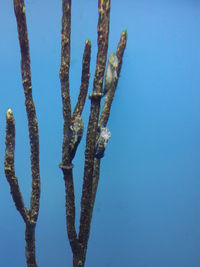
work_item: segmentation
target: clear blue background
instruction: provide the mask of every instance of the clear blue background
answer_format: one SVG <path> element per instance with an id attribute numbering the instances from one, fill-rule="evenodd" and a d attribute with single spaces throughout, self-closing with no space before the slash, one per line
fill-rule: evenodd
<path id="1" fill-rule="evenodd" d="M 100 183 L 97 197 L 88 249 L 86 267 L 200 267 L 200 75 L 200 2 L 196 0 L 159 0 L 112 0 L 109 52 L 115 51 L 122 30 L 128 29 L 128 43 L 125 53 L 122 71 L 108 126 L 112 134 L 102 165 Z M 40 214 L 37 225 L 36 238 L 37 259 L 39 267 L 72 266 L 71 261 L 72 256 L 65 229 L 65 211 L 64 186 L 62 174 L 58 166 L 61 160 L 62 132 L 63 123 L 59 76 L 60 56 L 61 0 L 26 1 L 27 20 L 30 45 L 33 91 L 39 125 L 41 180 L 42 185 Z M 24 246 L 24 224 L 12 201 L 3 171 L 5 130 L 5 113 L 10 106 L 13 110 L 16 122 L 16 171 L 25 201 L 28 207 L 31 189 L 30 156 L 27 124 L 20 70 L 20 54 L 12 1 L 0 0 L 0 193 L 0 267 L 25 267 Z M 97 0 L 78 1 L 72 0 L 72 41 L 70 78 L 72 105 L 74 106 L 79 92 L 82 56 L 85 39 L 89 38 L 92 43 L 92 58 L 90 92 L 92 87 L 97 48 L 96 41 L 97 9 Z M 85 136 L 74 161 L 77 211 L 77 227 L 83 173 Z M 83 114 L 86 129 L 89 110 L 88 100 Z"/>

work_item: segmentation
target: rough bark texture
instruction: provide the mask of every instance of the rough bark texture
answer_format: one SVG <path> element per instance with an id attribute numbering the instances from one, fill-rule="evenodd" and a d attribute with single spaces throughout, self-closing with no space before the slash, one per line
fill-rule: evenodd
<path id="1" fill-rule="evenodd" d="M 74 255 L 78 249 L 78 242 L 77 235 L 75 227 L 75 203 L 73 177 L 72 173 L 72 169 L 70 170 L 65 172 L 64 175 L 65 187 L 66 205 L 66 216 L 67 230 L 69 241 Z"/>
<path id="2" fill-rule="evenodd" d="M 24 91 L 25 97 L 25 103 L 28 121 L 29 135 L 31 151 L 31 160 L 32 182 L 31 207 L 30 210 L 30 218 L 32 222 L 36 222 L 37 220 L 39 210 L 40 190 L 40 186 L 39 163 L 39 142 L 38 125 L 36 115 L 35 107 L 32 96 L 32 90 L 31 73 L 30 64 L 29 45 L 26 21 L 24 0 L 14 0 L 14 8 L 17 22 L 18 32 L 21 54 L 21 71 Z"/>
<path id="3" fill-rule="evenodd" d="M 98 158 L 95 151 L 100 130 L 107 125 L 113 100 L 121 70 L 123 54 L 126 46 L 127 38 L 126 32 L 122 32 L 116 53 L 118 63 L 114 83 L 111 79 L 111 85 L 106 93 L 102 90 L 107 58 L 109 31 L 110 9 L 110 0 L 98 0 L 98 13 L 99 13 L 97 30 L 98 34 L 97 42 L 98 46 L 95 75 L 93 82 L 93 89 L 89 97 L 91 104 L 89 119 L 86 138 L 85 159 L 82 191 L 79 233 L 76 232 L 75 223 L 75 201 L 73 175 L 73 159 L 83 134 L 84 125 L 81 116 L 85 103 L 89 85 L 90 71 L 91 44 L 89 40 L 86 40 L 83 56 L 82 65 L 82 71 L 80 91 L 73 113 L 71 113 L 70 86 L 69 81 L 70 57 L 71 17 L 71 0 L 62 0 L 62 6 L 61 57 L 60 76 L 64 123 L 63 128 L 62 160 L 59 166 L 62 170 L 65 185 L 66 205 L 66 220 L 67 232 L 73 255 L 73 267 L 84 267 L 90 231 L 92 216 L 99 179 L 101 158 L 104 153 Z M 18 33 L 21 55 L 21 68 L 22 80 L 25 97 L 25 105 L 27 114 L 31 154 L 32 188 L 30 204 L 30 210 L 26 209 L 15 172 L 14 160 L 15 146 L 15 124 L 13 114 L 11 109 L 8 110 L 6 116 L 6 143 L 5 160 L 4 164 L 6 177 L 9 184 L 13 200 L 26 225 L 25 235 L 26 245 L 26 259 L 28 267 L 37 267 L 35 251 L 35 232 L 36 224 L 39 212 L 40 190 L 39 157 L 39 142 L 38 125 L 36 115 L 35 107 L 32 96 L 32 88 L 30 62 L 29 45 L 26 21 L 24 0 L 14 0 L 14 8 L 17 24 Z M 100 115 L 100 105 L 105 93 L 106 95 L 102 112 Z"/>
<path id="4" fill-rule="evenodd" d="M 14 0 L 14 8 L 17 24 L 18 33 L 21 55 L 21 72 L 25 98 L 25 104 L 28 121 L 28 125 L 31 155 L 32 188 L 30 204 L 30 208 L 28 211 L 24 204 L 23 198 L 20 191 L 17 178 L 15 174 L 14 160 L 15 140 L 15 131 L 13 114 L 11 109 L 7 110 L 6 121 L 6 143 L 5 160 L 4 164 L 5 168 L 5 174 L 10 186 L 12 196 L 17 209 L 20 213 L 26 225 L 25 239 L 26 241 L 26 258 L 28 267 L 37 267 L 35 252 L 35 228 L 39 212 L 40 192 L 39 156 L 39 140 L 38 125 L 36 115 L 35 107 L 32 96 L 32 90 L 31 73 L 30 64 L 29 45 L 26 21 L 24 0 Z"/>
<path id="5" fill-rule="evenodd" d="M 81 116 L 85 103 L 86 98 L 88 91 L 89 82 L 90 72 L 90 68 L 91 50 L 91 44 L 89 40 L 86 40 L 85 46 L 82 63 L 82 70 L 81 85 L 77 103 L 74 109 L 73 115 L 72 118 L 72 123 L 74 122 L 75 118 L 79 115 Z"/>
<path id="6" fill-rule="evenodd" d="M 69 79 L 70 57 L 70 46 L 71 24 L 71 0 L 62 0 L 62 13 L 63 11 L 62 20 L 62 24 L 61 55 L 60 79 L 61 83 L 61 92 L 63 107 L 63 117 L 64 121 L 63 132 L 62 158 L 62 162 L 60 164 L 60 168 L 62 169 L 64 178 L 65 186 L 66 204 L 66 217 L 67 231 L 69 240 L 73 253 L 76 249 L 77 237 L 75 226 L 75 203 L 74 196 L 73 173 L 73 167 L 72 160 L 70 156 L 70 140 L 71 132 L 70 128 L 71 124 L 71 105 L 69 89 Z"/>
<path id="7" fill-rule="evenodd" d="M 27 266 L 30 267 L 37 267 L 35 251 L 35 225 L 32 225 L 28 224 L 27 223 L 25 232 L 26 248 L 26 258 Z"/>
<path id="8" fill-rule="evenodd" d="M 126 47 L 127 38 L 127 34 L 126 32 L 122 32 L 122 33 L 118 46 L 116 54 L 118 58 L 119 62 L 117 71 L 118 77 L 113 86 L 108 92 L 106 97 L 101 115 L 99 122 L 99 128 L 103 126 L 104 127 L 106 127 L 110 114 L 111 107 L 117 85 L 121 70 L 123 54 Z M 89 207 L 90 212 L 90 216 L 88 224 L 88 228 L 90 229 L 95 200 L 98 187 L 99 178 L 100 174 L 100 166 L 101 160 L 97 158 L 94 158 L 93 172 L 92 185 L 92 192 L 90 208 Z M 85 260 L 87 249 L 87 242 L 83 249 L 84 253 L 83 258 Z"/>
<path id="9" fill-rule="evenodd" d="M 63 0 L 62 5 L 63 12 L 62 21 L 62 30 L 61 53 L 61 62 L 60 71 L 61 91 L 63 107 L 63 116 L 64 120 L 63 133 L 62 159 L 62 162 L 60 166 L 62 170 L 70 168 L 71 164 L 70 158 L 69 155 L 69 138 L 70 134 L 71 114 L 71 104 L 69 90 L 69 79 L 70 57 L 70 47 L 71 25 L 71 0 Z"/>
<path id="10" fill-rule="evenodd" d="M 110 1 L 104 1 L 100 0 L 98 6 L 99 10 L 98 31 L 98 49 L 95 74 L 93 86 L 93 92 L 90 96 L 91 102 L 91 107 L 88 126 L 87 133 L 85 154 L 85 158 L 84 175 L 82 192 L 81 205 L 81 213 L 79 231 L 79 240 L 81 247 L 84 256 L 83 261 L 85 261 L 85 254 L 87 247 L 87 243 L 89 238 L 91 210 L 92 194 L 93 174 L 94 156 L 97 134 L 98 121 L 100 109 L 100 104 L 102 96 L 102 89 L 105 69 L 107 57 L 108 43 L 109 16 L 110 12 Z"/>
<path id="11" fill-rule="evenodd" d="M 83 134 L 83 123 L 81 118 L 81 114 L 84 107 L 88 90 L 89 78 L 90 57 L 91 53 L 91 45 L 89 41 L 86 41 L 82 64 L 82 74 L 80 91 L 77 103 L 74 109 L 73 115 L 71 117 L 71 109 L 69 89 L 70 44 L 71 18 L 71 0 L 63 0 L 62 36 L 61 65 L 60 71 L 61 89 L 63 104 L 64 132 L 62 152 L 62 163 L 59 165 L 63 172 L 65 184 L 66 200 L 66 217 L 67 231 L 69 240 L 73 254 L 73 267 L 83 267 L 85 264 L 86 254 L 95 199 L 98 185 L 100 169 L 100 159 L 95 157 L 95 149 L 100 127 L 105 127 L 107 123 L 117 83 L 121 68 L 123 54 L 126 44 L 126 33 L 123 32 L 116 53 L 118 60 L 117 78 L 112 86 L 109 93 L 108 91 L 101 116 L 101 120 L 99 121 L 100 106 L 101 100 L 104 95 L 102 91 L 104 77 L 107 58 L 109 31 L 110 5 L 110 0 L 98 0 L 98 10 L 99 14 L 98 25 L 98 48 L 95 74 L 93 84 L 93 90 L 89 97 L 91 101 L 91 105 L 88 125 L 87 130 L 85 156 L 84 172 L 81 203 L 81 213 L 80 218 L 79 233 L 77 234 L 75 227 L 75 202 L 73 178 L 73 165 L 72 161 Z"/>
<path id="12" fill-rule="evenodd" d="M 27 221 L 29 216 L 26 207 L 25 207 L 23 198 L 18 184 L 18 180 L 15 173 L 14 159 L 15 147 L 15 123 L 12 111 L 10 108 L 7 112 L 6 117 L 6 148 L 5 155 L 4 168 L 6 177 L 8 182 L 10 186 L 11 194 L 14 202 L 17 209 L 20 213 L 22 217 L 25 222 Z"/>
<path id="13" fill-rule="evenodd" d="M 125 31 L 123 31 L 117 48 L 116 54 L 118 59 L 117 78 L 113 84 L 113 86 L 108 92 L 105 99 L 99 123 L 99 127 L 100 126 L 106 127 L 110 114 L 111 107 L 114 97 L 118 82 L 120 75 L 121 70 L 122 62 L 123 57 L 125 48 L 126 48 L 127 38 L 127 32 Z"/>

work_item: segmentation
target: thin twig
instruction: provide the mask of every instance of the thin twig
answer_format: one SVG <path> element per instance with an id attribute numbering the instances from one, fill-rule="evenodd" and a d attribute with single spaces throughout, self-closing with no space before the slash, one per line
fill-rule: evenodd
<path id="1" fill-rule="evenodd" d="M 6 148 L 5 155 L 4 168 L 6 177 L 9 184 L 10 185 L 11 193 L 14 202 L 17 209 L 20 213 L 25 223 L 28 219 L 28 212 L 24 204 L 24 201 L 19 187 L 18 180 L 15 173 L 14 161 L 15 145 L 15 123 L 12 111 L 10 108 L 7 112 L 6 117 Z"/>
<path id="2" fill-rule="evenodd" d="M 113 101 L 119 78 L 121 70 L 122 62 L 124 51 L 126 47 L 127 37 L 127 32 L 125 31 L 123 31 L 121 35 L 120 40 L 118 44 L 116 55 L 118 59 L 117 78 L 116 78 L 112 88 L 107 93 L 104 103 L 99 123 L 99 127 L 106 127 L 110 114 L 111 106 Z"/>
<path id="3" fill-rule="evenodd" d="M 86 40 L 82 63 L 82 70 L 81 85 L 77 103 L 74 109 L 74 111 L 72 117 L 72 123 L 74 122 L 75 118 L 79 115 L 81 116 L 85 103 L 86 98 L 88 90 L 89 81 L 90 73 L 90 68 L 91 50 L 91 42 L 88 40 Z"/>

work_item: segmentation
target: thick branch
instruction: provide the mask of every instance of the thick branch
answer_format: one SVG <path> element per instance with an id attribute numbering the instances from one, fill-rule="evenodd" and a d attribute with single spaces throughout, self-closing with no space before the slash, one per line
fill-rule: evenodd
<path id="1" fill-rule="evenodd" d="M 66 206 L 66 216 L 67 230 L 69 241 L 74 255 L 77 250 L 77 244 L 78 244 L 76 231 L 75 226 L 75 207 L 73 177 L 72 171 L 73 167 L 70 146 L 70 139 L 72 135 L 71 122 L 71 105 L 69 89 L 69 79 L 70 57 L 70 46 L 71 24 L 71 0 L 62 0 L 62 29 L 61 52 L 61 63 L 60 72 L 61 90 L 63 109 L 63 115 L 64 121 L 63 134 L 62 157 L 62 163 L 59 165 L 63 172 L 65 184 Z"/>
<path id="2" fill-rule="evenodd" d="M 103 79 L 104 77 L 105 68 L 107 57 L 108 42 L 109 36 L 109 28 L 110 8 L 110 0 L 99 0 L 98 3 L 99 16 L 98 23 L 98 48 L 96 66 L 95 75 L 93 85 L 93 93 L 96 94 L 101 94 L 102 92 Z"/>
<path id="3" fill-rule="evenodd" d="M 40 189 L 39 161 L 39 144 L 38 125 L 36 115 L 35 107 L 32 96 L 32 90 L 31 75 L 30 64 L 29 45 L 26 21 L 24 0 L 14 0 L 14 7 L 17 23 L 19 41 L 20 45 L 21 55 L 21 71 L 25 96 L 25 103 L 28 120 L 29 135 L 31 151 L 31 160 L 32 182 L 31 204 L 30 207 L 30 219 L 34 224 L 37 220 L 39 211 Z"/>
<path id="4" fill-rule="evenodd" d="M 71 27 L 71 0 L 63 0 L 62 3 L 62 25 L 61 38 L 62 36 L 61 43 L 61 57 L 60 76 L 62 93 L 63 109 L 63 114 L 64 120 L 66 120 L 68 124 L 69 125 L 71 117 L 71 107 L 69 91 L 69 78 L 70 58 L 70 47 Z"/>
<path id="5" fill-rule="evenodd" d="M 7 120 L 6 131 L 6 139 L 5 168 L 6 177 L 10 185 L 11 193 L 17 209 L 22 216 L 26 225 L 26 232 L 25 236 L 26 242 L 26 258 L 28 267 L 37 267 L 35 255 L 35 227 L 39 212 L 40 190 L 39 160 L 39 143 L 38 126 L 35 108 L 32 95 L 31 71 L 30 66 L 29 43 L 28 38 L 26 21 L 24 0 L 14 0 L 14 8 L 17 24 L 18 33 L 21 55 L 21 71 L 23 87 L 24 88 L 26 112 L 27 113 L 31 156 L 32 185 L 32 191 L 31 193 L 30 208 L 29 212 L 25 207 L 24 202 L 19 187 L 17 178 L 15 174 L 14 163 L 15 137 L 15 133 L 14 118 L 11 110 L 9 109 L 6 116 Z"/>
<path id="6" fill-rule="evenodd" d="M 25 234 L 26 246 L 26 258 L 27 266 L 30 267 L 37 267 L 35 251 L 35 223 L 34 225 L 26 224 Z"/>
<path id="7" fill-rule="evenodd" d="M 62 157 L 62 166 L 66 166 L 70 164 L 69 153 L 69 137 L 70 133 L 71 115 L 71 105 L 69 89 L 69 79 L 70 57 L 70 46 L 71 24 L 71 0 L 63 0 L 62 3 L 62 13 L 63 11 L 62 20 L 62 30 L 61 51 L 61 64 L 60 71 L 61 91 L 63 107 L 63 111 L 64 125 L 63 131 L 64 137 L 63 136 Z"/>
<path id="8" fill-rule="evenodd" d="M 80 91 L 77 103 L 71 118 L 71 108 L 69 92 L 69 75 L 70 53 L 71 8 L 71 0 L 63 1 L 62 38 L 62 49 L 60 74 L 62 93 L 64 124 L 64 134 L 63 143 L 62 162 L 60 165 L 64 175 L 66 195 L 66 212 L 67 230 L 69 239 L 73 254 L 73 267 L 83 267 L 84 265 L 88 242 L 93 209 L 99 180 L 100 163 L 100 159 L 103 155 L 103 152 L 107 143 L 105 138 L 106 144 L 99 144 L 98 154 L 96 150 L 97 140 L 100 128 L 102 131 L 102 136 L 105 129 L 101 128 L 106 126 L 110 112 L 111 105 L 119 76 L 121 67 L 123 54 L 126 44 L 126 32 L 122 33 L 115 59 L 117 56 L 117 67 L 115 70 L 116 79 L 110 89 L 112 93 L 104 106 L 99 125 L 98 124 L 101 99 L 104 95 L 102 91 L 103 82 L 107 57 L 109 30 L 110 0 L 98 0 L 98 9 L 99 13 L 98 26 L 98 49 L 95 74 L 93 85 L 93 92 L 89 97 L 91 100 L 91 107 L 86 139 L 85 160 L 83 186 L 82 190 L 80 223 L 78 239 L 75 228 L 75 213 L 74 190 L 72 170 L 73 166 L 72 161 L 79 143 L 82 137 L 83 131 L 83 123 L 81 118 L 81 114 L 84 106 L 88 89 L 90 57 L 91 50 L 90 43 L 86 41 L 82 64 L 82 74 Z M 108 91 L 107 97 L 110 93 Z"/>
<path id="9" fill-rule="evenodd" d="M 127 38 L 127 34 L 126 32 L 122 32 L 120 40 L 118 46 L 116 54 L 118 59 L 117 76 L 117 78 L 113 84 L 112 88 L 107 93 L 102 112 L 99 124 L 99 128 L 108 126 L 107 125 L 107 124 L 109 117 L 112 103 L 116 89 L 121 70 L 122 62 L 124 51 L 126 47 Z M 92 213 L 95 201 L 99 178 L 100 172 L 100 159 L 95 158 L 94 162 L 93 173 L 93 181 L 92 192 L 91 219 L 92 217 Z"/>
<path id="10" fill-rule="evenodd" d="M 98 186 L 100 171 L 100 164 L 101 160 L 96 158 L 95 158 L 94 162 L 93 173 L 93 178 L 92 193 L 91 209 L 91 218 L 92 220 L 92 215 L 95 201 L 96 197 L 97 190 Z"/>
<path id="11" fill-rule="evenodd" d="M 114 82 L 111 89 L 108 91 L 104 105 L 99 125 L 99 128 L 104 127 L 106 127 L 109 118 L 111 106 L 113 100 L 117 85 L 120 74 L 122 64 L 122 60 L 127 40 L 127 34 L 126 32 L 122 32 L 122 33 L 118 46 L 116 54 L 118 59 L 117 75 L 117 79 Z M 100 173 L 100 166 L 101 160 L 97 158 L 94 159 L 93 171 L 93 175 L 92 194 L 91 206 L 90 215 L 90 225 L 91 223 L 92 217 L 96 196 L 98 185 Z M 86 249 L 85 252 L 86 254 Z"/>
<path id="12" fill-rule="evenodd" d="M 77 253 L 78 247 L 78 241 L 75 226 L 75 210 L 74 189 L 73 178 L 72 169 L 69 169 L 64 172 L 65 189 L 66 203 L 66 213 L 67 231 L 69 240 L 73 253 Z"/>
<path id="13" fill-rule="evenodd" d="M 84 175 L 82 194 L 81 205 L 81 212 L 79 234 L 79 241 L 83 250 L 86 251 L 87 244 L 89 236 L 90 226 L 90 216 L 91 210 L 92 190 L 93 171 L 94 159 L 94 154 L 97 132 L 98 120 L 100 108 L 100 103 L 102 95 L 102 87 L 107 55 L 108 44 L 109 24 L 110 4 L 110 0 L 99 0 L 99 4 L 98 35 L 98 50 L 97 57 L 96 68 L 93 87 L 93 92 L 90 96 L 91 100 L 91 108 L 88 126 L 86 142 L 85 158 Z M 83 254 L 84 258 L 82 259 L 83 263 L 85 260 L 85 251 Z"/>

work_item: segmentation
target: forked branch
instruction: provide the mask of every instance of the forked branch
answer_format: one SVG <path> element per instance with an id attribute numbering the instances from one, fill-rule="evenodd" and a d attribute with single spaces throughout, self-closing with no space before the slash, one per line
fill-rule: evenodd
<path id="1" fill-rule="evenodd" d="M 21 55 L 21 69 L 22 81 L 24 90 L 26 111 L 28 120 L 29 140 L 30 140 L 31 156 L 32 188 L 30 204 L 30 208 L 28 211 L 24 204 L 23 198 L 20 191 L 17 178 L 15 174 L 14 161 L 15 139 L 15 126 L 13 114 L 10 108 L 6 115 L 6 145 L 5 160 L 4 164 L 5 168 L 5 174 L 10 186 L 12 196 L 17 209 L 20 213 L 26 225 L 25 237 L 26 241 L 26 259 L 28 267 L 37 267 L 35 252 L 35 228 L 39 212 L 40 192 L 39 156 L 39 142 L 38 125 L 36 115 L 35 107 L 32 96 L 32 90 L 31 73 L 30 64 L 29 45 L 26 20 L 24 0 L 14 0 L 14 8 L 17 24 L 18 33 Z"/>
<path id="2" fill-rule="evenodd" d="M 71 20 L 71 1 L 67 0 L 63 0 L 62 36 L 61 65 L 60 73 L 61 85 L 61 91 L 63 102 L 64 132 L 62 152 L 62 162 L 59 167 L 63 170 L 66 192 L 66 213 L 67 231 L 73 254 L 73 267 L 83 267 L 85 263 L 85 259 L 90 229 L 92 215 L 98 183 L 101 157 L 103 157 L 105 148 L 110 135 L 110 133 L 106 126 L 108 119 L 121 67 L 123 54 L 126 44 L 126 33 L 122 34 L 114 60 L 118 63 L 110 62 L 110 68 L 115 68 L 115 79 L 109 82 L 109 92 L 103 91 L 103 83 L 107 59 L 109 32 L 110 8 L 110 0 L 98 0 L 98 39 L 97 37 L 98 48 L 95 74 L 93 84 L 93 90 L 89 97 L 91 101 L 90 115 L 87 129 L 86 142 L 84 171 L 82 192 L 81 205 L 81 213 L 80 218 L 79 233 L 77 234 L 75 227 L 75 202 L 73 178 L 73 165 L 72 161 L 83 134 L 83 122 L 81 116 L 82 111 L 85 104 L 88 89 L 89 79 L 90 53 L 90 42 L 86 41 L 82 65 L 82 74 L 80 92 L 74 111 L 71 118 L 71 112 L 69 88 L 70 45 Z M 100 121 L 99 120 L 101 99 L 106 95 L 106 97 Z M 106 82 L 110 80 L 108 76 L 109 70 L 106 73 Z"/>

